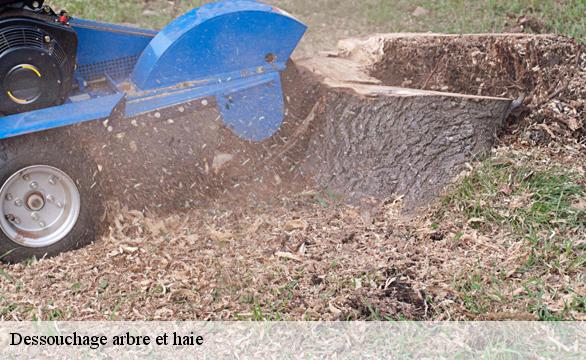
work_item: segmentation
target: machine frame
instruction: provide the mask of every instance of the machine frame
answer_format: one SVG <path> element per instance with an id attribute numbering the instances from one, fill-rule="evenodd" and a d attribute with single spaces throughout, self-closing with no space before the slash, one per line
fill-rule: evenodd
<path id="1" fill-rule="evenodd" d="M 35 111 L 0 117 L 0 139 L 111 117 L 115 111 L 124 118 L 128 118 L 197 100 L 218 108 L 225 124 L 243 139 L 254 141 L 264 140 L 277 132 L 283 120 L 284 113 L 280 74 L 305 31 L 306 26 L 280 9 L 254 1 L 244 0 L 233 0 L 208 4 L 190 11 L 172 22 L 160 32 L 81 19 L 71 19 L 71 24 L 78 36 L 79 42 L 75 75 L 77 86 L 64 104 Z"/>

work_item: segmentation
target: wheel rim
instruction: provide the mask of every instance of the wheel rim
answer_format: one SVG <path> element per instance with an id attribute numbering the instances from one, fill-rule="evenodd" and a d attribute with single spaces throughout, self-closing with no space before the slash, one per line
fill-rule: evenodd
<path id="1" fill-rule="evenodd" d="M 43 165 L 38 165 L 22 169 L 12 175 L 0 188 L 0 201 L 2 213 L 0 217 L 0 229 L 9 239 L 18 244 L 27 247 L 45 247 L 56 243 L 66 237 L 73 228 L 79 216 L 81 203 L 79 191 L 74 181 L 64 172 L 54 167 Z"/>

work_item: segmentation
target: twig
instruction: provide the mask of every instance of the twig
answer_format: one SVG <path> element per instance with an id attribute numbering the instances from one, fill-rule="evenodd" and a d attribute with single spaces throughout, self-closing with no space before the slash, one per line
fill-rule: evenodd
<path id="1" fill-rule="evenodd" d="M 427 79 L 424 83 L 421 88 L 422 90 L 426 90 L 425 89 L 432 78 L 436 73 L 439 67 L 439 66 L 445 55 L 445 53 L 443 53 L 438 60 L 432 71 Z"/>
<path id="2" fill-rule="evenodd" d="M 289 141 L 285 144 L 280 152 L 276 155 L 269 156 L 266 161 L 266 163 L 270 163 L 272 160 L 281 158 L 295 146 L 302 137 L 302 136 L 309 128 L 309 127 L 314 120 L 316 115 L 316 111 L 318 106 L 321 102 L 316 102 L 316 103 L 307 117 L 303 121 L 299 126 L 291 137 Z"/>

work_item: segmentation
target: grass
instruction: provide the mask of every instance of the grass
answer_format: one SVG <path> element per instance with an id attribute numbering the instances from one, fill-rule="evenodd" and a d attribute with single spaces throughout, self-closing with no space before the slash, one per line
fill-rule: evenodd
<path id="1" fill-rule="evenodd" d="M 104 0 L 96 2 L 90 2 L 83 0 L 52 0 L 48 2 L 58 8 L 64 8 L 71 14 L 75 16 L 109 22 L 135 25 L 150 28 L 161 28 L 174 18 L 184 13 L 209 1 L 194 0 L 178 1 L 171 5 L 169 2 L 156 0 L 147 2 L 142 0 Z"/>
<path id="2" fill-rule="evenodd" d="M 330 18 L 357 24 L 369 24 L 372 31 L 393 32 L 409 31 L 461 33 L 499 32 L 514 25 L 519 16 L 533 17 L 542 20 L 545 26 L 545 31 L 571 36 L 582 42 L 586 41 L 586 2 L 582 0 L 543 1 L 539 0 L 482 0 L 476 1 L 454 0 L 421 0 L 417 1 L 397 0 L 367 0 L 359 2 L 348 0 L 335 1 L 329 0 L 310 1 L 306 0 L 266 0 L 265 2 L 279 6 L 302 18 L 309 18 L 318 13 L 325 18 Z M 201 0 L 178 1 L 171 3 L 160 0 L 147 1 L 141 0 L 106 0 L 98 2 L 90 2 L 82 0 L 51 0 L 50 3 L 60 6 L 76 16 L 112 22 L 134 24 L 146 27 L 161 28 L 172 19 L 194 7 L 210 2 Z M 428 10 L 426 14 L 416 17 L 412 15 L 417 6 Z"/>
<path id="3" fill-rule="evenodd" d="M 586 226 L 586 211 L 574 208 L 573 204 L 585 195 L 586 191 L 578 182 L 578 175 L 572 173 L 565 169 L 557 168 L 552 168 L 536 171 L 531 166 L 518 166 L 511 163 L 501 164 L 494 160 L 490 160 L 481 164 L 479 168 L 470 176 L 464 179 L 454 193 L 444 198 L 444 204 L 455 207 L 465 215 L 469 220 L 478 219 L 472 222 L 475 227 L 503 226 L 518 234 L 524 234 L 538 242 L 538 235 L 544 232 L 562 231 L 572 228 Z"/>
<path id="4" fill-rule="evenodd" d="M 52 6 L 65 9 L 74 16 L 101 20 L 119 23 L 132 23 L 139 24 L 143 9 L 143 5 L 141 1 L 131 0 L 122 1 L 110 0 L 104 0 L 97 2 L 90 2 L 82 0 L 55 0 L 47 2 Z"/>
<path id="5" fill-rule="evenodd" d="M 299 285 L 299 281 L 293 280 L 282 286 L 266 289 L 267 295 L 270 295 L 265 299 L 260 299 L 252 295 L 244 294 L 239 298 L 242 303 L 250 305 L 250 312 L 246 314 L 240 314 L 235 317 L 240 320 L 261 321 L 277 321 L 288 320 L 287 311 L 287 306 L 294 296 Z"/>
<path id="6" fill-rule="evenodd" d="M 251 302 L 250 312 L 246 314 L 237 314 L 235 319 L 242 321 L 280 321 L 287 320 L 285 316 L 281 313 L 279 305 L 272 304 L 264 306 L 260 303 L 258 299 L 252 298 Z"/>
<path id="7" fill-rule="evenodd" d="M 468 311 L 474 314 L 484 314 L 508 301 L 521 301 L 526 303 L 527 311 L 536 315 L 543 320 L 557 320 L 571 318 L 573 313 L 585 313 L 584 297 L 574 293 L 573 288 L 561 288 L 547 280 L 551 277 L 567 277 L 579 280 L 586 270 L 586 252 L 578 244 L 586 235 L 586 210 L 579 204 L 586 199 L 586 189 L 580 183 L 580 176 L 569 169 L 551 165 L 538 168 L 532 159 L 490 159 L 482 163 L 468 176 L 463 179 L 443 200 L 442 206 L 433 217 L 433 225 L 451 222 L 458 230 L 453 241 L 458 241 L 466 231 L 473 230 L 488 239 L 494 239 L 498 236 L 506 236 L 509 244 L 521 243 L 527 255 L 514 274 L 500 273 L 500 277 L 488 277 L 486 269 L 479 268 L 478 273 L 456 276 L 454 287 L 460 292 L 460 300 Z M 512 276 L 523 280 L 521 290 L 518 295 L 504 295 L 514 283 Z M 552 310 L 541 299 L 569 299 L 564 301 L 563 308 Z M 459 215 L 461 219 L 453 219 L 454 212 Z M 499 263 L 492 266 L 498 269 Z"/>
<path id="8" fill-rule="evenodd" d="M 535 18 L 543 21 L 545 26 L 544 30 L 573 37 L 582 42 L 586 40 L 586 2 L 579 0 L 545 1 L 537 0 L 482 0 L 478 1 L 450 0 L 394 1 L 379 0 L 363 2 L 369 20 L 379 25 L 389 26 L 390 31 L 423 31 L 458 33 L 500 32 L 515 24 L 516 19 L 522 16 Z M 427 9 L 427 14 L 416 17 L 411 15 L 417 6 Z"/>

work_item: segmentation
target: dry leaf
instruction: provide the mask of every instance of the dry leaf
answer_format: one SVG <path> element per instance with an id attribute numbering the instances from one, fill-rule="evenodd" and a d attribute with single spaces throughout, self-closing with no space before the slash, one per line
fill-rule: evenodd
<path id="1" fill-rule="evenodd" d="M 576 209 L 577 210 L 586 210 L 586 198 L 582 198 L 572 204 L 572 208 Z"/>
<path id="2" fill-rule="evenodd" d="M 343 312 L 342 311 L 334 306 L 330 300 L 329 304 L 329 308 L 330 312 L 331 312 L 335 315 L 339 315 Z"/>
<path id="3" fill-rule="evenodd" d="M 305 221 L 298 219 L 300 220 L 292 220 L 287 222 L 283 227 L 285 231 L 304 230 L 306 229 L 308 225 Z"/>
<path id="4" fill-rule="evenodd" d="M 293 260 L 298 262 L 302 262 L 303 261 L 300 257 L 293 254 L 289 252 L 276 252 L 275 255 L 276 256 L 280 258 L 283 258 Z"/>
<path id="5" fill-rule="evenodd" d="M 525 288 L 518 288 L 512 292 L 512 295 L 515 296 L 525 295 L 527 294 L 527 290 L 526 292 Z"/>
<path id="6" fill-rule="evenodd" d="M 208 235 L 213 241 L 222 242 L 227 241 L 233 238 L 233 234 L 229 232 L 225 232 L 214 230 L 216 229 L 208 228 Z"/>
<path id="7" fill-rule="evenodd" d="M 420 17 L 428 14 L 429 12 L 430 11 L 425 8 L 419 6 L 417 7 L 416 7 L 414 11 L 413 11 L 411 15 L 415 17 Z"/>
<path id="8" fill-rule="evenodd" d="M 217 174 L 218 174 L 221 169 L 225 167 L 226 163 L 227 164 L 234 159 L 234 155 L 230 154 L 220 153 L 222 154 L 216 154 L 213 159 L 212 165 L 212 169 L 216 175 Z"/>
<path id="9" fill-rule="evenodd" d="M 470 218 L 467 223 L 468 225 L 473 224 L 477 224 L 486 222 L 484 218 Z"/>

